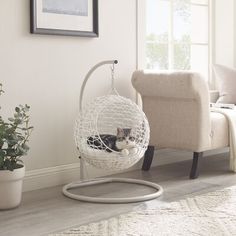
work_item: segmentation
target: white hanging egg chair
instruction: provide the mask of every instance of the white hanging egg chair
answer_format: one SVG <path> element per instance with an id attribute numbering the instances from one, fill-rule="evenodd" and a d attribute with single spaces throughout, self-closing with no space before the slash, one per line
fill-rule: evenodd
<path id="1" fill-rule="evenodd" d="M 110 170 L 123 170 L 132 166 L 142 158 L 147 148 L 149 139 L 149 126 L 145 115 L 139 107 L 133 102 L 131 100 L 118 95 L 108 95 L 106 96 L 98 97 L 91 103 L 89 103 L 83 111 L 76 124 L 75 137 L 77 146 L 80 152 L 81 156 L 83 156 L 84 160 L 95 167 Z M 109 134 L 116 135 L 117 129 L 119 127 L 123 127 L 131 129 L 131 135 L 133 139 L 133 145 L 130 149 L 124 150 L 122 152 L 114 151 L 104 143 L 100 137 L 100 134 Z M 103 145 L 97 146 L 92 142 L 88 142 L 88 137 L 97 137 L 94 142 L 97 143 L 99 142 Z"/>
<path id="2" fill-rule="evenodd" d="M 140 107 L 131 100 L 119 95 L 114 87 L 114 64 L 119 63 L 116 61 L 104 61 L 94 66 L 88 73 L 85 78 L 81 89 L 80 98 L 80 113 L 75 125 L 75 140 L 77 148 L 79 151 L 81 163 L 80 174 L 81 179 L 79 182 L 69 184 L 63 187 L 63 194 L 73 199 L 91 202 L 110 203 L 120 203 L 135 202 L 153 199 L 161 195 L 163 191 L 162 187 L 157 184 L 150 182 L 141 180 L 122 178 L 108 178 L 88 180 L 84 181 L 84 161 L 97 168 L 115 171 L 129 168 L 139 161 L 143 157 L 148 145 L 150 131 L 147 119 Z M 142 196 L 121 198 L 109 198 L 91 197 L 82 195 L 74 194 L 68 191 L 69 189 L 76 188 L 104 183 L 108 183 L 111 182 L 121 182 L 145 185 L 153 188 L 156 190 L 154 193 Z M 84 89 L 88 79 L 97 68 L 105 64 L 112 64 L 112 87 L 111 94 L 97 98 L 83 107 L 82 104 Z M 119 131 L 128 133 L 126 140 L 121 140 L 125 147 L 123 150 L 117 149 L 110 146 L 110 142 L 106 141 L 106 138 L 110 139 L 117 136 L 118 129 Z"/>

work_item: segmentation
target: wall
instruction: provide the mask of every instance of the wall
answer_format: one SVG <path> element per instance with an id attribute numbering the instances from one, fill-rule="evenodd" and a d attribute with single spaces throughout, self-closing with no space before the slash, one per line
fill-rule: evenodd
<path id="1" fill-rule="evenodd" d="M 215 46 L 215 50 L 214 55 L 215 53 L 215 58 L 213 59 L 215 63 L 221 64 L 232 67 L 236 66 L 235 62 L 235 39 L 236 41 L 235 34 L 235 5 L 236 5 L 234 0 L 215 0 L 214 5 L 215 3 Z"/>
<path id="2" fill-rule="evenodd" d="M 116 73 L 118 90 L 123 95 L 134 98 L 135 94 L 131 86 L 130 79 L 136 65 L 136 0 L 99 0 L 99 38 L 85 38 L 65 36 L 55 36 L 35 35 L 29 34 L 29 0 L 0 0 L 0 80 L 3 84 L 6 92 L 1 99 L 2 112 L 4 116 L 10 115 L 15 105 L 28 103 L 31 107 L 31 121 L 35 128 L 31 137 L 30 144 L 31 149 L 28 156 L 24 158 L 26 164 L 28 180 L 46 174 L 61 173 L 55 177 L 58 184 L 62 182 L 59 178 L 70 180 L 70 174 L 68 179 L 63 177 L 69 170 L 78 171 L 78 160 L 73 138 L 73 131 L 74 123 L 78 109 L 78 97 L 83 78 L 92 65 L 103 60 L 118 59 L 119 63 Z M 110 81 L 109 67 L 103 67 L 96 72 L 89 83 L 86 92 L 86 100 L 98 95 L 103 94 L 109 89 Z M 32 181 L 30 185 L 35 185 Z M 27 188 L 32 190 L 32 186 Z M 45 182 L 49 181 L 46 177 Z"/>

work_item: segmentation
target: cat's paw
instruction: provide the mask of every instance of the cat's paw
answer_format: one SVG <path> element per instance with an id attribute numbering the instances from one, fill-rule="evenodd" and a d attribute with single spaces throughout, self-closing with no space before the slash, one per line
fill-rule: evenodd
<path id="1" fill-rule="evenodd" d="M 129 152 L 132 156 L 133 155 L 137 153 L 138 152 L 138 148 L 134 147 L 130 149 Z"/>
<path id="2" fill-rule="evenodd" d="M 121 153 L 124 157 L 125 156 L 129 155 L 129 150 L 127 149 L 123 149 L 122 151 L 121 149 Z"/>

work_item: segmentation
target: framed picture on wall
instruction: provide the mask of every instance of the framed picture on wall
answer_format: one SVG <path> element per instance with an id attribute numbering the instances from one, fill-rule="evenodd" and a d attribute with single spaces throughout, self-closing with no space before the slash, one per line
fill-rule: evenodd
<path id="1" fill-rule="evenodd" d="M 31 33 L 40 34 L 63 35 L 67 35 L 89 37 L 98 37 L 98 0 L 30 0 L 30 7 L 31 19 L 30 29 Z"/>

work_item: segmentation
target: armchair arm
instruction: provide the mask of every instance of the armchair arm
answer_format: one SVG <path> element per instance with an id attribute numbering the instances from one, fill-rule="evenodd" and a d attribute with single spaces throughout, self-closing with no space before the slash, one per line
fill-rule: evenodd
<path id="1" fill-rule="evenodd" d="M 198 73 L 190 72 L 159 72 L 137 71 L 133 73 L 132 82 L 133 86 L 141 95 L 143 103 L 143 108 L 149 121 L 151 130 L 150 137 L 150 145 L 161 147 L 184 149 L 198 152 L 203 151 L 208 149 L 210 145 L 210 132 L 211 128 L 210 121 L 210 115 L 209 104 L 210 100 L 208 87 L 206 82 Z"/>

